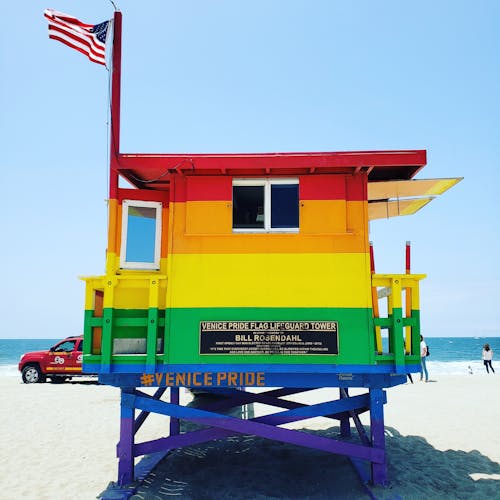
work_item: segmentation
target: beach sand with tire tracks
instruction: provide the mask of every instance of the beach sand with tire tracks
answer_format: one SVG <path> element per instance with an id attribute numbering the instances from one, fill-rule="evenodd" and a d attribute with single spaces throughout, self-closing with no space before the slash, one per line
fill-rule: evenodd
<path id="1" fill-rule="evenodd" d="M 495 498 L 500 488 L 500 397 L 500 376 L 465 376 L 442 376 L 428 383 L 418 381 L 386 390 L 388 402 L 385 408 L 388 468 L 391 485 L 387 489 L 375 488 L 378 498 L 468 498 Z M 97 497 L 117 475 L 116 445 L 119 434 L 119 389 L 86 382 L 55 384 L 22 384 L 20 377 L 0 377 L 2 400 L 0 407 L 0 496 L 2 500 L 19 499 L 92 499 Z M 347 460 L 306 449 L 246 436 L 243 449 L 233 439 L 225 443 L 208 443 L 191 450 L 181 450 L 164 460 L 158 470 L 163 482 L 174 484 L 173 497 L 181 498 L 363 498 L 362 490 L 353 486 Z M 161 437 L 161 429 L 168 429 L 167 417 L 152 416 L 139 432 L 137 441 Z M 310 431 L 333 435 L 338 432 L 337 424 L 322 418 L 294 424 L 287 427 L 307 427 Z M 331 390 L 322 389 L 294 396 L 297 401 L 312 403 L 328 399 Z M 264 407 L 255 404 L 254 415 L 262 414 Z M 183 397 L 186 403 L 192 395 L 185 393 Z"/>

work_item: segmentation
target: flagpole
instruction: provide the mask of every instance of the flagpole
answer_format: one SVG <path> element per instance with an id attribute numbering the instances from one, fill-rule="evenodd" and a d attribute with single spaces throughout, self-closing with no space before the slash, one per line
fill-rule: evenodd
<path id="1" fill-rule="evenodd" d="M 119 177 L 118 173 L 119 165 L 120 141 L 120 105 L 121 101 L 120 97 L 121 83 L 121 59 L 122 13 L 116 10 L 114 14 L 113 31 L 112 60 L 111 69 L 110 128 L 109 177 L 108 225 L 108 245 L 106 253 L 106 274 L 113 274 L 117 271 L 119 264 L 117 259 L 118 253 L 117 245 L 118 240 L 117 229 L 117 222 L 119 213 L 118 204 L 118 191 Z"/>
<path id="2" fill-rule="evenodd" d="M 120 151 L 120 131 L 121 77 L 121 61 L 122 15 L 120 11 L 114 11 L 113 35 L 112 66 L 111 103 L 111 131 L 110 164 L 109 193 L 110 199 L 117 199 L 118 193 L 118 158 Z"/>

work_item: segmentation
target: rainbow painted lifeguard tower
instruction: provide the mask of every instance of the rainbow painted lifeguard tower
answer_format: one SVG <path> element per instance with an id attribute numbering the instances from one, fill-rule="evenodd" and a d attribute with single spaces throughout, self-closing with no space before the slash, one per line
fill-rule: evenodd
<path id="1" fill-rule="evenodd" d="M 375 484 L 387 483 L 383 409 L 386 398 L 384 389 L 405 382 L 407 374 L 420 370 L 420 334 L 419 282 L 425 275 L 407 273 L 376 275 L 368 237 L 370 220 L 414 213 L 438 194 L 455 184 L 459 179 L 412 180 L 427 162 L 425 150 L 316 153 L 231 154 L 123 154 L 119 142 L 120 106 L 121 14 L 115 12 L 108 243 L 105 276 L 86 277 L 84 349 L 84 370 L 99 374 L 99 382 L 121 387 L 121 408 L 118 483 L 123 486 L 133 482 L 135 457 L 242 433 L 260 436 L 345 455 L 369 465 L 369 479 Z M 359 442 L 326 438 L 283 428 L 282 424 L 324 415 L 340 422 L 341 436 L 350 436 L 352 421 L 359 434 Z M 170 416 L 169 432 L 151 441 L 136 444 L 134 435 L 151 412 Z M 268 404 L 283 410 L 254 420 L 228 416 L 223 410 L 253 402 Z M 196 408 L 182 406 L 178 400 L 181 386 L 221 395 L 221 401 Z M 331 401 L 308 406 L 281 398 L 323 386 L 333 388 Z M 209 426 L 182 434 L 179 429 L 180 418 Z M 367 433 L 358 416 L 369 411 L 371 428 Z M 379 294 L 387 301 L 387 315 L 379 314 Z M 366 388 L 366 394 L 350 396 L 350 387 Z M 127 180 L 134 188 L 119 188 L 119 176 Z M 154 397 L 144 392 L 141 387 L 157 387 Z M 383 347 L 382 331 L 388 335 L 387 347 Z M 168 389 L 169 400 L 160 399 Z M 260 387 L 257 393 L 246 389 Z"/>

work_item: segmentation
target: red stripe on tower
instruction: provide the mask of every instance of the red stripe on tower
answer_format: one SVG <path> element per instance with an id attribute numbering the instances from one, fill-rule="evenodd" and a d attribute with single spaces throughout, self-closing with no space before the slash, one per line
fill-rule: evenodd
<path id="1" fill-rule="evenodd" d="M 366 182 L 363 176 L 357 175 L 322 174 L 324 175 L 308 175 L 300 177 L 300 200 L 333 200 L 362 201 L 366 200 Z"/>

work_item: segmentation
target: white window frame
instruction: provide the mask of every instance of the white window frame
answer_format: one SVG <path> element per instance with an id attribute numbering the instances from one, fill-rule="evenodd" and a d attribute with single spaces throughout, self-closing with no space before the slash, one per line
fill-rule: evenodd
<path id="1" fill-rule="evenodd" d="M 161 229 L 162 203 L 153 201 L 123 200 L 122 205 L 122 223 L 121 238 L 120 261 L 120 268 L 125 269 L 133 269 L 156 270 L 160 269 L 161 239 Z M 128 219 L 129 207 L 155 208 L 156 212 L 155 237 L 154 262 L 136 262 L 126 261 L 126 254 L 128 231 Z"/>
<path id="2" fill-rule="evenodd" d="M 279 184 L 299 184 L 299 178 L 259 178 L 257 179 L 233 179 L 232 186 L 264 186 L 264 228 L 232 228 L 233 233 L 299 233 L 299 226 L 288 228 L 271 228 L 271 186 Z"/>

